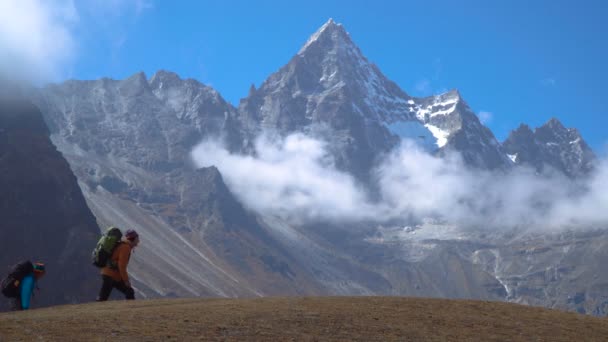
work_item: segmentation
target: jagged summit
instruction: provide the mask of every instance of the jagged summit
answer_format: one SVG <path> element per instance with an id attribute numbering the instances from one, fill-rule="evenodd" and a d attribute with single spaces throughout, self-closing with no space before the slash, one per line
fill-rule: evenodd
<path id="1" fill-rule="evenodd" d="M 140 71 L 135 73 L 126 79 L 124 80 L 127 81 L 135 81 L 139 82 L 143 81 L 147 81 L 147 77 L 145 73 L 146 72 Z"/>
<path id="2" fill-rule="evenodd" d="M 567 128 L 556 118 L 552 118 L 541 126 L 536 129 L 535 132 L 537 139 L 546 143 L 569 143 L 571 144 L 580 141 L 581 137 L 578 130 L 571 128 Z"/>
<path id="3" fill-rule="evenodd" d="M 338 80 L 342 74 L 355 72 L 364 76 L 372 70 L 362 70 L 365 69 L 374 69 L 372 73 L 381 74 L 377 67 L 368 61 L 359 48 L 353 41 L 342 25 L 336 23 L 331 19 L 310 37 L 294 58 L 304 60 L 308 64 L 320 66 L 323 70 L 323 75 L 320 79 L 325 85 L 336 85 L 332 80 Z"/>
<path id="4" fill-rule="evenodd" d="M 522 123 L 521 123 L 516 129 L 510 132 L 508 137 L 507 137 L 503 143 L 503 144 L 508 142 L 506 141 L 522 141 L 524 140 L 531 143 L 534 139 L 534 131 L 529 125 Z"/>
<path id="5" fill-rule="evenodd" d="M 181 79 L 177 73 L 161 69 L 156 72 L 149 80 L 150 85 L 154 88 L 157 88 L 162 82 L 162 84 L 171 83 L 175 83 L 181 81 Z"/>
<path id="6" fill-rule="evenodd" d="M 369 170 L 376 155 L 388 151 L 398 139 L 384 127 L 388 123 L 414 121 L 416 136 L 424 134 L 425 129 L 417 122 L 412 104 L 407 102 L 412 98 L 384 75 L 379 68 L 368 60 L 352 40 L 343 26 L 330 19 L 311 36 L 299 52 L 289 62 L 267 78 L 257 90 L 252 89 L 248 97 L 240 102 L 239 109 L 242 118 L 248 121 L 245 127 L 251 127 L 251 135 L 255 136 L 260 128 L 286 134 L 299 131 L 320 131 L 315 133 L 331 142 L 338 165 L 356 174 L 363 175 Z"/>
<path id="7" fill-rule="evenodd" d="M 269 76 L 259 89 L 253 91 L 238 105 L 241 116 L 251 121 L 247 123 L 248 127 L 261 127 L 284 133 L 307 130 L 317 127 L 329 127 L 342 133 L 328 137 L 336 151 L 336 159 L 345 165 L 344 169 L 359 169 L 362 174 L 370 168 L 376 155 L 388 151 L 401 139 L 413 139 L 420 142 L 430 151 L 447 147 L 463 152 L 466 160 L 479 167 L 500 168 L 510 164 L 492 133 L 482 125 L 456 89 L 437 95 L 421 98 L 412 97 L 384 75 L 379 68 L 365 57 L 343 26 L 330 19 L 309 38 L 298 54 L 277 72 Z M 341 137 L 340 141 L 331 141 L 337 136 Z"/>
<path id="8" fill-rule="evenodd" d="M 518 132 L 522 133 L 524 132 L 528 132 L 532 133 L 532 130 L 529 125 L 525 124 L 526 123 L 521 123 L 518 127 L 514 132 Z"/>
<path id="9" fill-rule="evenodd" d="M 460 92 L 458 89 L 454 88 L 440 95 L 453 98 L 457 98 L 459 99 L 462 97 Z"/>
<path id="10" fill-rule="evenodd" d="M 327 22 L 320 27 L 307 41 L 300 50 L 297 54 L 301 54 L 305 53 L 308 48 L 316 44 L 325 44 L 330 43 L 335 45 L 342 44 L 353 44 L 349 34 L 347 33 L 342 24 L 336 23 L 331 17 Z"/>
<path id="11" fill-rule="evenodd" d="M 145 72 L 137 72 L 131 76 L 121 81 L 119 88 L 123 91 L 133 96 L 141 95 L 144 92 L 149 89 L 148 81 Z"/>
<path id="12" fill-rule="evenodd" d="M 543 172 L 548 167 L 555 169 L 570 177 L 574 178 L 587 175 L 593 169 L 593 165 L 596 159 L 595 155 L 575 128 L 567 128 L 556 118 L 552 118 L 544 124 L 533 131 L 526 124 L 521 124 L 516 130 L 512 131 L 503 144 L 503 148 L 515 163 L 532 166 L 539 172 Z"/>
<path id="13" fill-rule="evenodd" d="M 452 89 L 450 91 L 440 94 L 417 99 L 413 105 L 415 106 L 416 116 L 421 122 L 428 123 L 431 118 L 438 116 L 444 116 L 453 113 L 458 105 L 463 102 L 462 97 L 458 90 Z"/>
<path id="14" fill-rule="evenodd" d="M 567 129 L 561 122 L 561 121 L 554 117 L 553 117 L 550 119 L 542 126 L 540 127 L 547 127 L 553 129 L 562 131 L 563 130 L 567 130 Z"/>
<path id="15" fill-rule="evenodd" d="M 420 102 L 435 103 L 452 104 L 456 104 L 463 101 L 463 99 L 460 93 L 457 89 L 453 89 L 446 92 L 439 94 L 430 96 L 420 99 Z"/>

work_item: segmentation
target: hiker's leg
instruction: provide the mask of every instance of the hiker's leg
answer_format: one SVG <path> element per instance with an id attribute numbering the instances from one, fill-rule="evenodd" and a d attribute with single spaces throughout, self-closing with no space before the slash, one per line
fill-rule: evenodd
<path id="1" fill-rule="evenodd" d="M 127 300 L 131 300 L 135 299 L 134 295 L 134 291 L 132 287 L 128 287 L 125 283 L 121 281 L 122 282 L 116 282 L 115 284 L 115 288 L 116 288 L 125 295 L 125 296 Z"/>
<path id="2" fill-rule="evenodd" d="M 109 297 L 114 286 L 114 280 L 108 276 L 102 275 L 102 286 L 96 301 L 106 301 Z"/>
<path id="3" fill-rule="evenodd" d="M 21 304 L 21 298 L 19 297 L 15 297 L 17 298 L 11 298 L 10 301 L 10 310 L 13 311 L 18 311 L 22 309 Z"/>

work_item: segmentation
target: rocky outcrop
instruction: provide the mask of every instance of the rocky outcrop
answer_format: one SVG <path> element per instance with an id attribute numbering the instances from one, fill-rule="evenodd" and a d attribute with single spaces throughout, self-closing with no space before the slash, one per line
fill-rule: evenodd
<path id="1" fill-rule="evenodd" d="M 558 119 L 553 118 L 533 131 L 524 123 L 517 129 L 511 132 L 508 138 L 503 144 L 505 151 L 517 165 L 524 165 L 534 168 L 538 173 L 557 171 L 571 178 L 578 178 L 588 176 L 596 161 L 596 156 L 577 130 L 573 128 L 565 128 Z"/>

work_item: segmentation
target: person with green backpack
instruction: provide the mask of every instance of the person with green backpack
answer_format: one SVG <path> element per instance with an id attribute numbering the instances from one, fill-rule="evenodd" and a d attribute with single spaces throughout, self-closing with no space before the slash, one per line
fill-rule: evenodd
<path id="1" fill-rule="evenodd" d="M 105 301 L 109 298 L 111 291 L 115 288 L 124 294 L 127 300 L 131 300 L 135 299 L 134 292 L 129 279 L 127 268 L 132 250 L 139 244 L 139 234 L 134 230 L 130 229 L 126 231 L 124 238 L 118 228 L 111 226 L 99 241 L 93 255 L 93 264 L 101 268 L 102 284 L 99 294 L 96 301 Z"/>

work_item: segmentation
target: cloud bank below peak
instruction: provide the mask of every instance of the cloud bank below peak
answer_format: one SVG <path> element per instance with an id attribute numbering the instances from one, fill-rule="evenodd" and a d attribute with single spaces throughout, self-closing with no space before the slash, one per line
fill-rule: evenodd
<path id="1" fill-rule="evenodd" d="M 585 184 L 576 183 L 559 174 L 537 175 L 531 169 L 520 168 L 508 173 L 478 170 L 467 167 L 456 153 L 443 158 L 430 155 L 413 142 L 405 141 L 374 169 L 380 199 L 372 201 L 363 186 L 350 175 L 336 168 L 324 142 L 299 133 L 281 139 L 271 139 L 262 134 L 256 141 L 256 156 L 232 154 L 217 140 L 205 140 L 193 149 L 192 158 L 198 167 L 217 166 L 231 191 L 251 210 L 263 215 L 275 215 L 296 224 L 326 221 L 337 223 L 350 223 L 359 221 L 384 222 L 409 222 L 433 218 L 464 227 L 495 229 L 521 228 L 535 230 L 552 230 L 608 227 L 608 213 L 602 209 L 608 206 L 608 162 L 601 161 L 596 171 Z"/>

